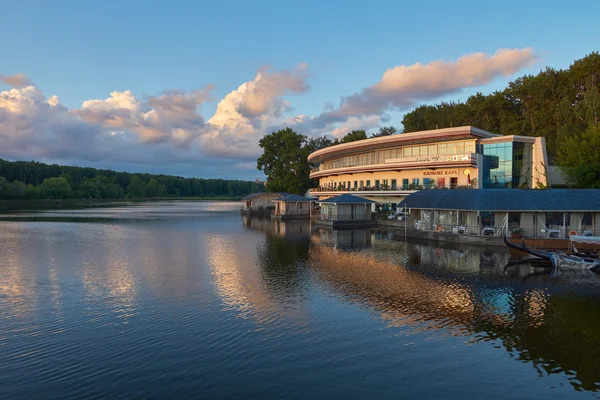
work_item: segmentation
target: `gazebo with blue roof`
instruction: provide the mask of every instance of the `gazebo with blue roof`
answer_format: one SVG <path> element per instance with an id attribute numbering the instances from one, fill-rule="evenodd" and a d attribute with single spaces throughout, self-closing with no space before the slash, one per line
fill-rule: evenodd
<path id="1" fill-rule="evenodd" d="M 321 208 L 319 217 L 317 223 L 330 226 L 337 228 L 371 227 L 376 226 L 376 221 L 372 216 L 372 206 L 375 202 L 367 199 L 349 194 L 344 194 L 319 201 Z"/>

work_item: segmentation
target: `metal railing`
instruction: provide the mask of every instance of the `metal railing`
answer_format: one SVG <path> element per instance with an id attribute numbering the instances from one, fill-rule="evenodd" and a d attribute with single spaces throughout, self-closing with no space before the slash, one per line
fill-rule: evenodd
<path id="1" fill-rule="evenodd" d="M 448 186 L 428 185 L 424 185 L 408 184 L 410 185 L 392 186 L 386 186 L 382 185 L 378 187 L 377 186 L 373 186 L 358 188 L 345 188 L 345 186 L 332 187 L 332 188 L 325 186 L 311 189 L 311 192 L 352 192 L 375 191 L 388 191 L 411 190 L 444 190 L 467 189 L 475 189 L 474 185 L 452 185 Z"/>
<path id="2" fill-rule="evenodd" d="M 577 232 L 577 235 L 588 236 L 600 236 L 600 230 L 586 229 L 584 228 L 578 231 L 568 226 L 564 229 L 538 229 L 510 228 L 481 225 L 475 226 L 471 225 L 449 224 L 425 224 L 421 220 L 421 224 L 415 222 L 408 226 L 412 228 L 425 231 L 436 231 L 448 233 L 453 233 L 461 235 L 498 236 L 505 236 L 520 235 L 525 238 L 554 239 L 568 239 L 571 232 Z"/>

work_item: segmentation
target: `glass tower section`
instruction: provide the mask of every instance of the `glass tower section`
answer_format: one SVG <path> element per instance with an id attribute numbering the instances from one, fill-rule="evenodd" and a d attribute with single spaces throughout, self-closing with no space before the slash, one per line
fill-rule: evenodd
<path id="1" fill-rule="evenodd" d="M 503 143 L 483 144 L 480 148 L 483 155 L 483 180 L 482 184 L 483 188 L 530 188 L 532 185 L 531 179 L 532 173 L 531 169 L 532 163 L 532 144 L 519 142 L 505 142 Z"/>

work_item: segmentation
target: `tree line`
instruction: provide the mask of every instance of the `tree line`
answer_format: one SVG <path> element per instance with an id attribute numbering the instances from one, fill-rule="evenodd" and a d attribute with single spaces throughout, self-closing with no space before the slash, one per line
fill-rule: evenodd
<path id="1" fill-rule="evenodd" d="M 93 198 L 100 199 L 178 197 L 221 197 L 240 198 L 251 193 L 264 191 L 264 186 L 252 181 L 188 178 L 177 176 L 154 174 L 136 174 L 100 169 L 82 167 L 51 165 L 33 161 L 8 161 L 0 159 L 0 199 L 42 199 Z"/>
<path id="2" fill-rule="evenodd" d="M 550 164 L 559 166 L 566 176 L 571 187 L 584 188 L 600 188 L 600 53 L 594 52 L 576 61 L 566 69 L 556 69 L 548 67 L 535 75 L 525 75 L 509 83 L 506 88 L 486 95 L 480 93 L 470 96 L 465 102 L 442 102 L 438 104 L 420 106 L 405 115 L 402 121 L 404 129 L 402 133 L 470 125 L 494 133 L 505 135 L 540 136 L 545 138 Z M 309 179 L 311 166 L 307 160 L 308 154 L 321 148 L 369 138 L 365 130 L 352 130 L 340 140 L 326 137 L 312 138 L 296 133 L 289 127 L 262 137 L 259 143 L 264 153 L 257 159 L 257 168 L 267 175 L 267 190 L 292 192 L 302 194 L 315 183 Z M 395 127 L 382 127 L 370 137 L 386 136 L 399 133 Z"/>

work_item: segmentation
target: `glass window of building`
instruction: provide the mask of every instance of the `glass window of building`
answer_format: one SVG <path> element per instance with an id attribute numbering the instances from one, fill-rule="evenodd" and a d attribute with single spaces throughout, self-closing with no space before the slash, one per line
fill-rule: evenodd
<path id="1" fill-rule="evenodd" d="M 437 154 L 437 147 L 434 143 L 434 145 L 431 145 L 427 146 L 427 155 L 430 156 L 436 156 Z"/>
<path id="2" fill-rule="evenodd" d="M 362 179 L 360 182 L 360 189 L 363 189 L 364 187 L 364 182 Z"/>
<path id="3" fill-rule="evenodd" d="M 396 190 L 397 186 L 397 181 L 396 179 L 392 179 L 391 182 L 391 188 L 392 190 Z"/>
<path id="4" fill-rule="evenodd" d="M 455 149 L 455 145 L 452 143 L 448 143 L 446 149 L 447 149 L 447 153 L 445 154 L 451 155 L 456 154 Z"/>
<path id="5" fill-rule="evenodd" d="M 371 187 L 371 182 L 372 181 L 368 180 L 366 182 L 366 187 L 369 188 Z"/>
<path id="6" fill-rule="evenodd" d="M 404 147 L 403 150 L 403 156 L 406 157 L 411 157 L 412 155 L 412 149 L 409 147 Z"/>
<path id="7" fill-rule="evenodd" d="M 427 189 L 431 187 L 431 179 L 429 178 L 424 178 L 423 181 L 423 186 Z"/>
<path id="8" fill-rule="evenodd" d="M 420 180 L 418 179 L 420 178 L 413 178 L 413 185 L 419 185 Z"/>
<path id="9" fill-rule="evenodd" d="M 455 153 L 458 154 L 464 154 L 465 150 L 464 143 L 456 143 L 455 146 Z"/>
<path id="10" fill-rule="evenodd" d="M 438 149 L 438 155 L 443 155 L 447 154 L 447 145 L 444 143 L 437 145 Z"/>
<path id="11" fill-rule="evenodd" d="M 484 156 L 483 169 L 483 188 L 506 188 L 531 187 L 531 181 L 532 144 L 528 143 L 514 142 L 491 144 L 483 144 L 481 149 Z"/>
<path id="12" fill-rule="evenodd" d="M 409 180 L 410 179 L 406 178 L 402 180 L 402 186 L 403 190 L 408 190 L 409 188 Z"/>
<path id="13" fill-rule="evenodd" d="M 375 180 L 375 188 L 379 189 L 380 187 L 380 180 Z"/>
<path id="14" fill-rule="evenodd" d="M 469 142 L 465 143 L 465 153 L 474 153 L 475 151 L 475 142 Z"/>
<path id="15" fill-rule="evenodd" d="M 354 189 L 357 189 L 358 187 L 358 181 L 354 181 Z"/>

